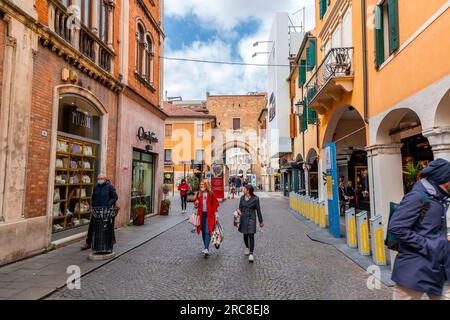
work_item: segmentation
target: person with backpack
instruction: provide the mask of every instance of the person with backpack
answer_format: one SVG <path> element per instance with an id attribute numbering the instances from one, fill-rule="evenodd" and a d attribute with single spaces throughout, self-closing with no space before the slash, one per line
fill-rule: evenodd
<path id="1" fill-rule="evenodd" d="M 443 159 L 438 159 L 431 162 L 428 167 L 422 170 L 419 175 L 419 179 L 410 193 L 406 194 L 390 218 L 388 226 L 388 238 L 392 239 L 388 247 L 393 250 L 395 244 L 398 254 L 395 260 L 392 275 L 392 279 L 396 284 L 393 295 L 393 300 L 420 300 L 425 294 L 434 300 L 449 300 L 444 291 L 444 285 L 450 281 L 450 242 L 448 238 L 447 221 L 446 214 L 449 207 L 450 189 L 450 162 Z"/>
<path id="2" fill-rule="evenodd" d="M 200 182 L 200 191 L 197 193 L 196 198 L 194 205 L 197 209 L 200 222 L 200 224 L 197 228 L 197 234 L 202 233 L 202 237 L 204 246 L 204 250 L 202 252 L 205 258 L 209 256 L 209 247 L 212 233 L 214 229 L 219 216 L 218 214 L 219 202 L 212 192 L 209 180 L 206 179 Z"/>

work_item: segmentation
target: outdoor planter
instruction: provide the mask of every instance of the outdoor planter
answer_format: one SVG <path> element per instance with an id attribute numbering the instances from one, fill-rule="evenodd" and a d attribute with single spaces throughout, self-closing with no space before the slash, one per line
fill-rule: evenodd
<path id="1" fill-rule="evenodd" d="M 146 210 L 147 210 L 145 206 L 143 206 L 139 205 L 135 207 L 133 211 L 134 212 L 133 219 L 133 225 L 138 226 L 140 226 L 144 224 L 145 218 L 145 214 Z"/>
<path id="2" fill-rule="evenodd" d="M 170 208 L 170 200 L 166 199 L 161 201 L 160 210 L 160 215 L 165 216 L 167 216 L 169 214 Z"/>

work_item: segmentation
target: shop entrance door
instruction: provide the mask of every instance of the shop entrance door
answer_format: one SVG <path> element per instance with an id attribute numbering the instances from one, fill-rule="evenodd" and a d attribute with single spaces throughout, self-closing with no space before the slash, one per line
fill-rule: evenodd
<path id="1" fill-rule="evenodd" d="M 133 152 L 132 175 L 131 202 L 131 211 L 138 204 L 145 204 L 147 207 L 146 215 L 154 212 L 153 208 L 154 204 L 154 156 L 150 153 L 135 149 Z"/>

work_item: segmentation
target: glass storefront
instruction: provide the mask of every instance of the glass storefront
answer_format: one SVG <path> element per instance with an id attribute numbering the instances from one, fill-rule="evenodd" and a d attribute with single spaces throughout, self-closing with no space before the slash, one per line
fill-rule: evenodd
<path id="1" fill-rule="evenodd" d="M 99 171 L 100 115 L 94 106 L 84 98 L 73 95 L 61 96 L 59 107 L 57 146 L 55 168 L 55 181 L 53 197 L 53 233 L 85 225 L 89 223 L 91 215 L 91 201 L 95 179 Z"/>
<path id="2" fill-rule="evenodd" d="M 131 210 L 133 210 L 134 206 L 138 204 L 146 204 L 147 208 L 148 208 L 146 214 L 153 212 L 154 198 L 153 200 L 154 188 L 154 158 L 153 154 L 138 150 L 134 149 L 133 152 L 132 177 L 131 200 Z"/>

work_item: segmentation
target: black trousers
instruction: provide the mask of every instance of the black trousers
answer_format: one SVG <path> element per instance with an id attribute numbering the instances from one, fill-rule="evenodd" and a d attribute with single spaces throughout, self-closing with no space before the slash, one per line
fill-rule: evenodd
<path id="1" fill-rule="evenodd" d="M 254 235 L 255 234 L 244 234 L 244 242 L 247 248 L 249 249 L 251 255 L 253 252 L 255 244 Z"/>
<path id="2" fill-rule="evenodd" d="M 187 208 L 187 195 L 183 195 L 185 196 L 181 196 L 181 202 L 182 210 L 186 210 Z"/>

